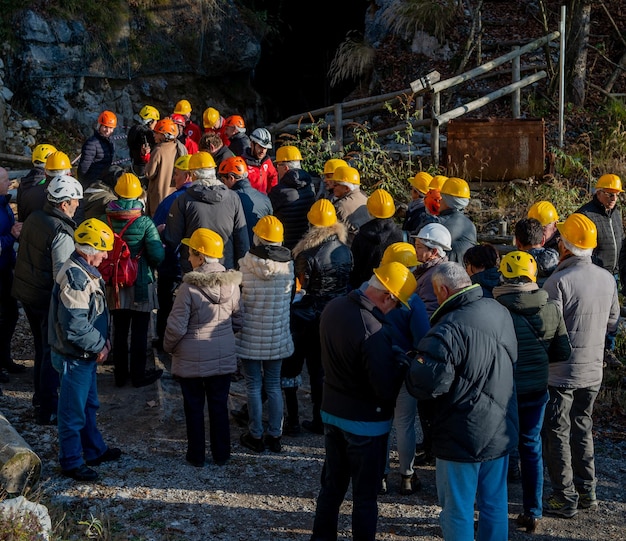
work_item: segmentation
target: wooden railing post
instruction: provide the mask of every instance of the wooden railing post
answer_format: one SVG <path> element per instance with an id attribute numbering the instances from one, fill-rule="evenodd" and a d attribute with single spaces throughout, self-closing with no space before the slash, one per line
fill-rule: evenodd
<path id="1" fill-rule="evenodd" d="M 439 154 L 440 150 L 439 146 L 439 125 L 436 119 L 437 119 L 440 113 L 440 92 L 433 92 L 431 110 L 431 157 L 435 166 L 439 166 Z"/>
<path id="2" fill-rule="evenodd" d="M 518 119 L 521 117 L 521 87 L 512 92 L 512 114 L 513 118 Z M 521 65 L 520 56 L 515 56 L 512 61 L 512 83 L 516 83 L 520 81 L 520 76 L 521 71 L 520 66 Z M 519 51 L 519 46 L 513 47 L 513 51 Z"/>

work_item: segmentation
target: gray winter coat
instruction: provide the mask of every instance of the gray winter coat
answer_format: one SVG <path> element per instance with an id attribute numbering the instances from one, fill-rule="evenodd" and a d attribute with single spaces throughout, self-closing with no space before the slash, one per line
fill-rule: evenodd
<path id="1" fill-rule="evenodd" d="M 184 275 L 183 282 L 177 291 L 172 309 L 168 318 L 164 339 L 164 351 L 172 353 L 172 374 L 183 378 L 198 378 L 235 373 L 237 366 L 234 333 L 239 331 L 241 327 L 240 296 L 239 286 L 242 280 L 242 273 L 233 270 L 227 271 L 218 263 L 205 263 L 200 267 Z"/>
<path id="2" fill-rule="evenodd" d="M 562 261 L 545 283 L 543 287 L 562 310 L 572 349 L 572 353 L 568 361 L 549 364 L 549 386 L 569 388 L 585 388 L 600 385 L 602 380 L 605 337 L 608 331 L 616 331 L 620 313 L 616 283 L 612 275 L 604 269 L 592 263 L 591 257 L 571 256 Z"/>

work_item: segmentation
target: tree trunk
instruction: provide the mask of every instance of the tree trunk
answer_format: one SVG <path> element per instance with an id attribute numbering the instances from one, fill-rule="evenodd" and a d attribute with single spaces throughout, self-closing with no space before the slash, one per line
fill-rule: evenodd
<path id="1" fill-rule="evenodd" d="M 590 0 L 572 0 L 569 7 L 568 22 L 566 33 L 566 51 L 565 55 L 566 81 L 566 98 L 577 106 L 583 106 L 585 101 L 587 49 L 589 38 L 590 26 L 591 4 Z"/>
<path id="2" fill-rule="evenodd" d="M 25 441 L 17 432 L 2 413 L 0 413 L 0 489 L 10 494 L 23 494 L 33 487 L 39 481 L 41 470 L 41 462 L 39 458 Z"/>

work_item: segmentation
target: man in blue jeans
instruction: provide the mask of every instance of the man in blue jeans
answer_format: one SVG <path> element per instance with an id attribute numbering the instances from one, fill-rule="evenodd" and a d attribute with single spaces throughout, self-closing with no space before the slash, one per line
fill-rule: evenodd
<path id="1" fill-rule="evenodd" d="M 378 517 L 377 498 L 383 477 L 387 453 L 387 440 L 391 425 L 395 403 L 406 368 L 394 358 L 390 336 L 384 330 L 386 313 L 397 307 L 400 301 L 406 305 L 416 286 L 415 279 L 407 267 L 396 261 L 376 268 L 364 291 L 358 289 L 330 301 L 321 314 L 320 331 L 324 380 L 321 414 L 325 429 L 325 445 L 326 455 L 321 477 L 321 489 L 318 497 L 311 541 L 336 541 L 339 510 L 351 480 L 353 497 L 352 530 L 353 539 L 359 541 L 374 541 Z"/>
<path id="2" fill-rule="evenodd" d="M 58 417 L 59 459 L 63 474 L 78 481 L 95 481 L 98 477 L 97 472 L 89 467 L 117 459 L 121 456 L 121 450 L 106 445 L 96 425 L 96 415 L 99 405 L 96 381 L 97 364 L 104 362 L 111 348 L 109 338 L 109 315 L 106 303 L 105 286 L 97 267 L 108 256 L 107 251 L 113 249 L 113 232 L 108 225 L 93 217 L 82 223 L 74 233 L 75 249 L 56 277 L 51 299 L 48 336 L 52 353 L 52 364 L 60 375 L 60 388 L 57 413 Z"/>
<path id="3" fill-rule="evenodd" d="M 440 522 L 445 541 L 474 541 L 474 501 L 479 510 L 477 541 L 500 541 L 508 539 L 508 508 L 507 485 L 508 456 L 518 444 L 518 415 L 513 373 L 517 355 L 517 339 L 509 311 L 493 299 L 484 298 L 481 286 L 473 283 L 464 268 L 454 261 L 437 265 L 432 275 L 432 284 L 440 306 L 431 317 L 432 328 L 419 343 L 416 357 L 412 360 L 406 380 L 407 389 L 419 400 L 433 400 L 432 451 L 436 458 L 436 480 L 438 496 L 441 507 Z"/>

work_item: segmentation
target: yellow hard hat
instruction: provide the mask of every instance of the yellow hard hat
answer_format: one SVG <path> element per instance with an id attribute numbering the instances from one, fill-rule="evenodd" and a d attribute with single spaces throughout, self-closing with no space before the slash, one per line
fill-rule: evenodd
<path id="1" fill-rule="evenodd" d="M 448 177 L 443 175 L 437 175 L 432 178 L 432 179 L 429 185 L 429 189 L 435 189 L 440 191 L 444 184 L 448 179 Z"/>
<path id="2" fill-rule="evenodd" d="M 34 164 L 37 162 L 42 163 L 46 163 L 47 158 L 53 153 L 58 150 L 53 146 L 48 144 L 41 144 L 36 146 L 33 150 L 32 155 L 32 163 Z"/>
<path id="3" fill-rule="evenodd" d="M 418 265 L 415 246 L 412 244 L 405 242 L 396 242 L 387 247 L 384 252 L 380 264 L 382 267 L 388 263 L 395 262 L 401 263 L 407 267 L 414 267 Z"/>
<path id="4" fill-rule="evenodd" d="M 562 238 L 574 246 L 583 249 L 594 249 L 597 245 L 597 229 L 595 223 L 586 216 L 580 213 L 573 213 L 562 223 L 557 223 L 557 228 L 560 233 Z"/>
<path id="5" fill-rule="evenodd" d="M 416 174 L 412 179 L 409 179 L 410 184 L 417 190 L 424 195 L 428 192 L 430 188 L 430 184 L 433 179 L 432 175 L 426 172 L 422 171 Z"/>
<path id="6" fill-rule="evenodd" d="M 45 162 L 45 169 L 53 171 L 62 170 L 67 170 L 71 169 L 71 163 L 69 157 L 64 152 L 60 151 L 55 151 L 48 156 Z"/>
<path id="7" fill-rule="evenodd" d="M 507 278 L 517 278 L 523 276 L 527 277 L 534 282 L 536 282 L 538 270 L 537 262 L 532 255 L 527 252 L 521 251 L 512 251 L 503 256 L 499 268 L 500 273 Z"/>
<path id="8" fill-rule="evenodd" d="M 327 227 L 337 223 L 336 211 L 334 206 L 328 199 L 320 199 L 313 204 L 307 214 L 307 219 L 312 225 L 320 227 Z"/>
<path id="9" fill-rule="evenodd" d="M 324 165 L 324 169 L 323 171 L 324 175 L 329 174 L 333 174 L 337 168 L 341 166 L 348 167 L 348 163 L 342 159 L 333 158 L 326 161 Z"/>
<path id="10" fill-rule="evenodd" d="M 361 185 L 360 179 L 360 175 L 357 169 L 349 166 L 340 166 L 335 169 L 332 179 L 335 182 L 342 182 L 357 185 Z"/>
<path id="11" fill-rule="evenodd" d="M 408 307 L 408 300 L 415 291 L 417 286 L 416 280 L 411 271 L 404 265 L 398 262 L 391 262 L 374 269 L 374 274 L 390 293 Z"/>
<path id="12" fill-rule="evenodd" d="M 139 115 L 143 120 L 147 122 L 158 121 L 160 120 L 160 114 L 158 110 L 154 107 L 149 105 L 146 105 L 140 110 Z"/>
<path id="13" fill-rule="evenodd" d="M 278 218 L 272 215 L 267 215 L 262 217 L 253 228 L 253 232 L 259 237 L 267 241 L 276 243 L 283 242 L 284 238 L 284 230 L 283 225 Z"/>
<path id="14" fill-rule="evenodd" d="M 190 238 L 182 238 L 181 243 L 186 245 L 195 250 L 207 256 L 219 259 L 223 257 L 223 240 L 219 234 L 207 228 L 197 228 L 192 234 Z"/>
<path id="15" fill-rule="evenodd" d="M 276 157 L 275 162 L 278 163 L 286 161 L 302 161 L 302 155 L 297 147 L 287 145 L 289 146 L 283 146 L 278 148 L 276 152 Z"/>
<path id="16" fill-rule="evenodd" d="M 91 218 L 82 222 L 76 229 L 74 233 L 74 239 L 77 244 L 88 245 L 100 251 L 109 251 L 113 249 L 114 238 L 114 234 L 109 225 L 96 218 Z"/>
<path id="17" fill-rule="evenodd" d="M 619 193 L 623 192 L 622 185 L 620 177 L 614 174 L 603 174 L 598 180 L 595 187 L 597 191 L 597 189 L 601 189 L 615 192 Z"/>
<path id="18" fill-rule="evenodd" d="M 120 197 L 127 199 L 137 199 L 142 195 L 143 189 L 137 176 L 131 173 L 123 173 L 117 180 L 114 190 Z"/>
<path id="19" fill-rule="evenodd" d="M 199 151 L 192 155 L 189 161 L 189 170 L 203 169 L 207 168 L 217 168 L 213 157 L 210 153 L 203 151 Z"/>
<path id="20" fill-rule="evenodd" d="M 177 169 L 184 171 L 189 171 L 190 169 L 189 165 L 192 155 L 188 154 L 180 156 L 176 160 L 174 166 Z"/>
<path id="21" fill-rule="evenodd" d="M 185 99 L 184 99 L 177 102 L 173 111 L 175 114 L 179 114 L 186 115 L 191 113 L 192 109 L 191 105 L 189 101 Z"/>
<path id="22" fill-rule="evenodd" d="M 470 197 L 470 191 L 468 183 L 464 180 L 456 177 L 449 177 L 445 182 L 442 187 L 440 191 L 443 196 L 443 194 L 469 199 Z"/>
<path id="23" fill-rule="evenodd" d="M 220 113 L 214 107 L 208 107 L 203 113 L 203 124 L 204 128 L 209 128 L 211 129 L 215 127 L 220 117 Z"/>
<path id="24" fill-rule="evenodd" d="M 391 218 L 395 213 L 395 204 L 391 195 L 385 189 L 377 189 L 367 198 L 367 209 L 371 215 L 377 218 Z"/>
<path id="25" fill-rule="evenodd" d="M 529 208 L 527 215 L 528 218 L 533 218 L 539 221 L 543 227 L 551 223 L 557 222 L 559 218 L 558 214 L 553 204 L 548 201 L 538 201 Z"/>

